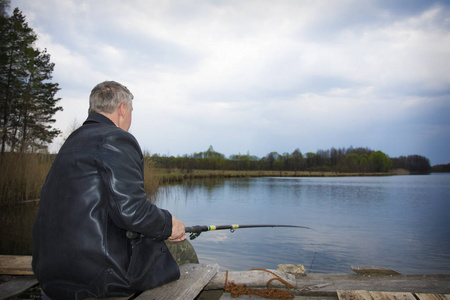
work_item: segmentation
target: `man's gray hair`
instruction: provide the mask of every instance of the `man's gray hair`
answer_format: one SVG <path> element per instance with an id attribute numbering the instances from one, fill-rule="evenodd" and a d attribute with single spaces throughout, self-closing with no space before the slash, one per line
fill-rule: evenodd
<path id="1" fill-rule="evenodd" d="M 90 107 L 89 108 L 89 113 L 97 112 L 98 113 L 102 112 L 105 113 L 112 113 L 119 107 L 122 102 L 126 103 L 128 108 L 131 109 L 132 105 L 133 96 L 130 91 L 126 87 L 119 83 L 114 81 L 106 81 L 99 84 L 92 89 L 89 100 Z"/>

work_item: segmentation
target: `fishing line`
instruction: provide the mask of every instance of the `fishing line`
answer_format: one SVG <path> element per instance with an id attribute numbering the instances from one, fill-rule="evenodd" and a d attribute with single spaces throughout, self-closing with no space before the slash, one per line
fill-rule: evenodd
<path id="1" fill-rule="evenodd" d="M 316 253 L 318 252 L 314 252 L 314 255 L 309 269 L 308 273 L 311 273 L 312 268 L 315 261 Z"/>

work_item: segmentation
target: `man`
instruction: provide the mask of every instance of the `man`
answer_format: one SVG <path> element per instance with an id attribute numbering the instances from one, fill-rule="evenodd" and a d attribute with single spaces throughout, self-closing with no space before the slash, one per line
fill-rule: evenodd
<path id="1" fill-rule="evenodd" d="M 77 299 L 125 296 L 161 285 L 179 278 L 179 269 L 164 241 L 181 242 L 186 240 L 184 223 L 174 217 L 167 211 L 159 208 L 148 200 L 144 191 L 143 156 L 137 140 L 128 132 L 132 118 L 132 102 L 133 96 L 126 87 L 116 82 L 110 81 L 98 84 L 91 92 L 90 99 L 89 116 L 82 126 L 70 135 L 56 157 L 41 192 L 40 206 L 33 229 L 33 270 L 44 292 L 52 299 Z M 126 231 L 142 233 L 145 237 L 131 240 L 126 237 Z"/>

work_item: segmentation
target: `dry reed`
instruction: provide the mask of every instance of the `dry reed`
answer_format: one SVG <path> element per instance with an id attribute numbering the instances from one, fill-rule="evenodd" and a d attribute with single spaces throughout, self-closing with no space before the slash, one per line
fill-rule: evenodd
<path id="1" fill-rule="evenodd" d="M 0 159 L 0 165 L 1 169 L 0 176 L 0 203 L 9 203 L 20 202 L 39 198 L 40 191 L 53 160 L 53 155 L 47 154 L 12 153 L 5 153 Z"/>

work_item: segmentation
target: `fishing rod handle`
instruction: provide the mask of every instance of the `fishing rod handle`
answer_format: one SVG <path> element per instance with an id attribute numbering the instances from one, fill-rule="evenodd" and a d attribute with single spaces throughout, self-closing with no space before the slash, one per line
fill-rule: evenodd
<path id="1" fill-rule="evenodd" d="M 208 226 L 202 225 L 196 225 L 192 226 L 189 226 L 185 227 L 185 232 L 194 233 L 199 233 L 205 231 L 209 231 Z"/>
<path id="2" fill-rule="evenodd" d="M 185 227 L 185 232 L 188 233 L 199 233 L 204 231 L 208 231 L 208 226 L 198 225 L 194 225 L 196 226 L 191 226 Z M 131 231 L 127 231 L 126 233 L 126 237 L 133 240 L 142 236 L 140 233 L 135 232 Z"/>

